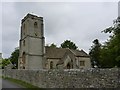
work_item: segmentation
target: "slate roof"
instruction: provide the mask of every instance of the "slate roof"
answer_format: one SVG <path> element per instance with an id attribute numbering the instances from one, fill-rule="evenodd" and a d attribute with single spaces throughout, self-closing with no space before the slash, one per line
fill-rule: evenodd
<path id="1" fill-rule="evenodd" d="M 55 58 L 53 59 L 57 58 L 55 59 L 61 59 L 67 51 L 68 50 L 72 52 L 75 56 L 82 57 L 88 57 L 89 55 L 85 52 L 83 50 L 79 51 L 80 50 L 74 50 L 66 48 L 57 48 L 45 47 L 46 49 L 46 58 L 53 58 L 51 59 Z"/>

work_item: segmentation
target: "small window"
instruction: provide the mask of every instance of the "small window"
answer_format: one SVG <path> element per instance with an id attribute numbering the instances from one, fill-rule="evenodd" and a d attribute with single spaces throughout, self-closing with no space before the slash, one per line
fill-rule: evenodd
<path id="1" fill-rule="evenodd" d="M 50 64 L 50 69 L 53 69 L 53 61 L 51 61 Z"/>
<path id="2" fill-rule="evenodd" d="M 23 26 L 23 29 L 25 29 L 25 23 Z"/>
<path id="3" fill-rule="evenodd" d="M 22 59 L 23 65 L 23 69 L 25 69 L 25 63 L 26 57 L 25 56 L 25 52 L 23 52 Z"/>
<path id="4" fill-rule="evenodd" d="M 85 61 L 80 61 L 80 66 L 85 66 Z"/>
<path id="5" fill-rule="evenodd" d="M 37 36 L 37 33 L 35 31 L 35 36 Z"/>
<path id="6" fill-rule="evenodd" d="M 25 24 L 23 24 L 23 33 L 25 36 Z"/>
<path id="7" fill-rule="evenodd" d="M 25 66 L 23 66 L 23 69 L 25 69 Z"/>
<path id="8" fill-rule="evenodd" d="M 34 24 L 34 28 L 38 28 L 38 25 L 36 21 Z"/>
<path id="9" fill-rule="evenodd" d="M 23 42 L 23 46 L 25 46 L 25 39 Z"/>

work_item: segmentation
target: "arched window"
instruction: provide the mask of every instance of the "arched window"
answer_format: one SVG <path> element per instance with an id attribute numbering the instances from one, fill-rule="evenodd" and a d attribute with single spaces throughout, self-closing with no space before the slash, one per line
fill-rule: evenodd
<path id="1" fill-rule="evenodd" d="M 71 58 L 71 69 L 73 69 L 73 60 Z"/>
<path id="2" fill-rule="evenodd" d="M 23 68 L 24 70 L 25 68 L 25 52 L 23 52 L 22 56 Z"/>
<path id="3" fill-rule="evenodd" d="M 67 64 L 67 69 L 70 69 L 70 63 Z"/>
<path id="4" fill-rule="evenodd" d="M 25 29 L 25 24 L 23 24 L 23 29 Z"/>
<path id="5" fill-rule="evenodd" d="M 34 24 L 34 28 L 38 28 L 38 25 L 36 21 Z"/>
<path id="6" fill-rule="evenodd" d="M 37 36 L 37 32 L 38 24 L 36 21 L 34 24 L 34 35 Z"/>
<path id="7" fill-rule="evenodd" d="M 23 42 L 23 46 L 25 46 L 25 39 Z"/>
<path id="8" fill-rule="evenodd" d="M 50 64 L 50 69 L 53 69 L 53 61 L 51 61 Z"/>
<path id="9" fill-rule="evenodd" d="M 23 24 L 23 33 L 25 36 L 25 24 Z"/>

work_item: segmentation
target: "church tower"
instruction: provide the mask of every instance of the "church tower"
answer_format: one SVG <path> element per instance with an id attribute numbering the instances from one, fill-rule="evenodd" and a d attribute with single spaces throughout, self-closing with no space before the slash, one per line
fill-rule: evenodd
<path id="1" fill-rule="evenodd" d="M 39 17 L 35 15 L 29 14 L 28 14 L 22 19 L 21 26 L 21 30 L 20 45 L 19 57 L 18 62 L 18 69 L 43 69 L 44 53 L 45 55 L 44 45 L 45 41 L 44 43 L 44 36 L 43 21 L 43 17 Z"/>

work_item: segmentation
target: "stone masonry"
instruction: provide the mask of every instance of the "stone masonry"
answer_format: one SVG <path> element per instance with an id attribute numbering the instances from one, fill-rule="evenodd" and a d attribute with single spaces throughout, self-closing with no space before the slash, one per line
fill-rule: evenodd
<path id="1" fill-rule="evenodd" d="M 17 79 L 22 80 L 26 82 L 30 83 L 41 88 L 120 88 L 120 70 L 118 68 L 106 69 L 95 69 L 91 68 L 92 69 L 73 69 L 67 70 L 69 69 L 61 70 L 54 69 L 52 70 L 4 70 L 3 73 L 4 76 Z"/>

